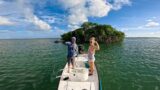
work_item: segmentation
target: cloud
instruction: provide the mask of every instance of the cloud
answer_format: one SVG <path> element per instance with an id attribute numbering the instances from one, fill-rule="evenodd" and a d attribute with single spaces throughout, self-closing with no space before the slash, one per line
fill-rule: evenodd
<path id="1" fill-rule="evenodd" d="M 156 27 L 160 25 L 158 22 L 152 21 L 150 21 L 144 26 L 149 27 Z"/>
<path id="2" fill-rule="evenodd" d="M 0 5 L 3 4 L 3 1 L 0 1 Z"/>
<path id="3" fill-rule="evenodd" d="M 10 21 L 8 18 L 0 16 L 0 25 L 14 25 L 14 22 Z"/>
<path id="4" fill-rule="evenodd" d="M 50 30 L 51 28 L 51 26 L 46 22 L 41 19 L 35 14 L 34 14 L 35 12 L 34 7 L 35 7 L 33 3 L 37 3 L 36 4 L 40 2 L 37 0 L 5 0 L 7 1 L 3 0 L 5 1 L 1 1 L 0 10 L 1 14 L 0 12 L 0 16 L 4 16 L 8 18 L 8 20 L 9 20 L 16 23 L 18 26 L 19 24 L 19 28 L 23 26 L 25 26 L 22 28 L 26 28 L 24 27 L 29 26 L 28 28 L 36 29 L 35 28 L 38 30 Z"/>
<path id="5" fill-rule="evenodd" d="M 28 20 L 30 21 L 40 28 L 40 29 L 45 30 L 50 30 L 51 28 L 51 26 L 45 22 L 41 20 L 35 15 L 32 16 L 26 18 L 30 19 Z"/>
<path id="6" fill-rule="evenodd" d="M 154 17 L 151 17 L 145 21 L 148 21 L 146 22 L 157 21 L 157 17 L 153 16 Z"/>
<path id="7" fill-rule="evenodd" d="M 138 32 L 143 31 L 151 31 L 155 30 L 159 31 L 160 29 L 160 27 L 158 26 L 146 26 L 147 24 L 146 25 L 136 26 L 122 27 L 116 27 L 121 31 L 128 32 L 128 31 L 132 32 L 133 31 L 140 31 Z M 153 28 L 154 28 L 154 29 L 153 30 Z"/>
<path id="8" fill-rule="evenodd" d="M 64 9 L 68 12 L 68 16 L 67 19 L 69 24 L 69 28 L 72 29 L 75 27 L 78 28 L 78 26 L 84 22 L 87 22 L 89 17 L 102 17 L 107 16 L 111 9 L 116 10 L 121 9 L 122 6 L 127 4 L 131 4 L 130 0 L 113 0 L 113 3 L 112 4 L 108 2 L 105 0 L 66 0 L 68 1 L 64 0 L 59 0 L 59 2 Z"/>
<path id="9" fill-rule="evenodd" d="M 123 5 L 131 5 L 131 1 L 129 0 L 113 0 L 112 9 L 117 10 L 121 9 Z"/>
<path id="10" fill-rule="evenodd" d="M 147 19 L 149 20 L 145 20 L 148 22 L 154 21 L 151 19 Z"/>
<path id="11" fill-rule="evenodd" d="M 84 22 L 87 22 L 88 21 L 88 17 L 102 17 L 107 15 L 110 10 L 111 7 L 110 6 L 105 0 L 68 0 L 66 3 L 66 0 L 60 0 L 61 5 L 67 10 L 69 14 L 67 18 L 68 18 L 69 25 L 68 25 L 70 29 L 75 29 L 75 27 L 78 28 L 78 26 Z"/>
<path id="12" fill-rule="evenodd" d="M 79 9 L 80 10 L 77 10 L 69 15 L 68 18 L 68 20 L 69 24 L 74 25 L 72 26 L 77 25 L 78 25 L 84 22 L 87 22 L 88 20 L 86 15 L 83 10 Z M 74 10 L 73 9 L 73 11 L 74 11 Z"/>
<path id="13" fill-rule="evenodd" d="M 17 25 L 18 23 L 17 28 L 20 28 L 20 30 L 27 27 L 28 30 L 28 27 L 31 31 L 31 29 L 44 30 L 50 30 L 55 28 L 53 27 L 57 26 L 57 27 L 61 25 L 63 27 L 68 26 L 69 30 L 73 30 L 79 27 L 83 22 L 87 22 L 89 17 L 102 17 L 107 16 L 110 11 L 112 10 L 116 10 L 120 9 L 124 5 L 130 4 L 130 0 L 86 0 L 42 0 L 43 1 L 35 0 L 0 0 L 0 16 L 7 16 L 7 17 L 9 21 L 14 21 Z M 59 17 L 59 15 L 54 15 L 54 13 L 58 13 L 62 15 L 62 13 L 56 12 L 50 13 L 50 10 L 46 9 L 47 6 L 51 7 L 51 5 L 58 5 L 54 3 L 58 1 L 58 3 L 60 3 L 63 8 L 60 9 L 65 12 L 65 16 Z M 115 8 L 115 7 L 120 7 L 116 9 Z M 53 4 L 49 3 L 51 2 L 55 4 Z M 42 12 L 41 14 L 37 12 Z M 55 25 L 55 26 L 51 26 L 51 25 Z M 113 3 L 109 2 L 112 1 Z"/>
<path id="14" fill-rule="evenodd" d="M 146 24 L 142 25 L 137 27 L 137 29 L 141 29 L 142 30 L 143 29 L 148 30 L 149 28 L 149 30 L 154 28 L 155 29 L 160 29 L 159 25 L 160 27 L 160 23 L 158 21 L 157 23 L 156 17 L 151 17 L 151 18 L 146 20 Z"/>
<path id="15" fill-rule="evenodd" d="M 77 7 L 85 5 L 86 1 L 87 0 L 66 0 L 68 1 L 64 0 L 59 0 L 60 4 L 62 4 L 65 9 L 73 8 L 79 6 Z"/>
<path id="16" fill-rule="evenodd" d="M 53 24 L 51 23 L 55 23 L 57 18 L 56 18 L 53 16 L 44 16 L 40 17 L 44 19 L 43 20 L 47 22 Z"/>
<path id="17" fill-rule="evenodd" d="M 41 19 L 46 22 L 50 24 L 53 24 L 62 25 L 66 23 L 66 18 L 65 20 L 66 17 L 64 15 L 60 14 L 52 13 L 52 15 L 48 15 L 40 16 Z"/>
<path id="18" fill-rule="evenodd" d="M 72 29 L 70 30 L 74 30 L 80 27 L 77 25 L 68 25 L 68 28 Z"/>
<path id="19" fill-rule="evenodd" d="M 69 14 L 67 18 L 69 24 L 69 28 L 73 28 L 71 26 L 75 27 L 76 26 L 84 22 L 88 21 L 87 16 L 87 12 L 86 14 L 87 11 L 85 6 L 86 2 L 86 0 L 67 0 L 67 3 L 66 0 L 59 0 L 59 2 L 63 7 Z"/>
<path id="20" fill-rule="evenodd" d="M 154 16 L 152 18 L 154 19 L 158 18 Z"/>
<path id="21" fill-rule="evenodd" d="M 51 26 L 47 23 L 40 19 L 35 15 L 34 14 L 32 8 L 31 10 L 31 6 L 30 5 L 29 7 L 30 3 L 29 1 L 19 0 L 17 1 L 21 9 L 22 8 L 23 8 L 23 12 L 25 17 L 28 21 L 32 23 L 38 27 L 42 30 L 50 30 L 51 28 Z"/>
<path id="22" fill-rule="evenodd" d="M 53 31 L 54 31 L 60 35 L 64 33 L 66 33 L 66 31 L 61 29 L 57 27 L 53 27 Z"/>
<path id="23" fill-rule="evenodd" d="M 108 14 L 111 9 L 111 5 L 107 2 L 104 0 L 89 0 L 88 3 L 88 14 L 87 12 L 88 16 L 101 17 L 108 15 Z"/>
<path id="24" fill-rule="evenodd" d="M 10 30 L 6 30 L 0 29 L 0 33 L 4 33 L 13 32 Z"/>

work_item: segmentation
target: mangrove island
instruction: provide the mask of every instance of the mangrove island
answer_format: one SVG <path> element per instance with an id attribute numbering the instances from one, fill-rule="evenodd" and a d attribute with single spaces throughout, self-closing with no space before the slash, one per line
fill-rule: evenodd
<path id="1" fill-rule="evenodd" d="M 63 41 L 69 41 L 72 36 L 75 36 L 77 39 L 77 43 L 82 43 L 80 44 L 88 42 L 89 38 L 92 36 L 94 36 L 97 40 L 98 42 L 105 43 L 109 43 L 123 41 L 123 40 L 125 36 L 126 35 L 122 32 L 117 30 L 110 25 L 100 24 L 90 22 L 86 22 L 82 24 L 81 27 L 73 31 L 68 32 L 62 35 L 61 36 Z"/>

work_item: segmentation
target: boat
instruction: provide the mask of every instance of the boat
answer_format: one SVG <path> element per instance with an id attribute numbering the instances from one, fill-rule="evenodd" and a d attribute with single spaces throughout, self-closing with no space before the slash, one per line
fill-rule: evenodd
<path id="1" fill-rule="evenodd" d="M 95 67 L 93 75 L 89 76 L 88 77 L 89 72 L 89 68 L 87 56 L 86 54 L 80 54 L 82 55 L 77 55 L 79 56 L 75 58 L 75 68 L 70 70 L 69 74 L 68 71 L 68 64 L 66 64 L 63 70 L 62 74 L 60 78 L 58 89 L 59 90 L 102 90 L 101 87 L 101 83 L 99 79 L 97 71 L 96 66 Z"/>
<path id="2" fill-rule="evenodd" d="M 59 40 L 55 40 L 57 41 L 54 41 L 54 43 L 61 43 L 63 41 Z"/>

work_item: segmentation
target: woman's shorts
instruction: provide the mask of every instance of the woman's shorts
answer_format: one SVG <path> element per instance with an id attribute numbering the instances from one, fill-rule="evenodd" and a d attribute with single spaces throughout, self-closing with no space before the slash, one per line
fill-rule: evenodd
<path id="1" fill-rule="evenodd" d="M 94 63 L 95 59 L 95 56 L 93 55 L 88 55 L 88 61 L 93 61 Z"/>

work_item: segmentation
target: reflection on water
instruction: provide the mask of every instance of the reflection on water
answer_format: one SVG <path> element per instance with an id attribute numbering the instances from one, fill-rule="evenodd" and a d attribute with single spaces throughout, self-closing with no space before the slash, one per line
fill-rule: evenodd
<path id="1" fill-rule="evenodd" d="M 100 69 L 100 73 L 102 80 L 104 90 L 160 90 L 160 43 L 160 39 L 152 38 L 147 38 L 149 39 L 143 38 L 127 38 L 129 39 L 125 39 L 123 43 L 112 44 L 107 46 L 102 44 L 101 49 L 102 50 L 97 53 L 97 60 L 98 68 Z"/>
<path id="2" fill-rule="evenodd" d="M 35 39 L 31 40 L 0 40 L 0 90 L 56 90 L 56 88 L 58 84 L 58 80 L 54 78 L 57 74 L 58 76 L 58 70 L 62 68 L 64 66 L 65 58 L 65 52 L 66 48 L 61 44 L 54 44 L 54 40 L 52 39 Z"/>
<path id="3" fill-rule="evenodd" d="M 32 39 L 30 40 L 0 40 L 0 90 L 56 90 L 60 79 L 56 79 L 56 75 L 57 76 L 61 74 L 60 69 L 62 69 L 66 62 L 66 47 L 62 44 L 55 44 L 54 41 L 56 39 Z M 104 90 L 160 90 L 160 39 L 156 38 L 126 38 L 123 43 L 116 43 L 108 45 L 101 44 L 101 50 L 96 53 L 96 61 L 102 81 L 103 87 Z M 86 48 L 87 50 L 87 45 Z"/>

